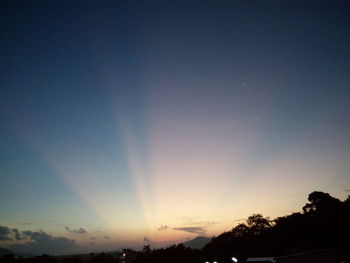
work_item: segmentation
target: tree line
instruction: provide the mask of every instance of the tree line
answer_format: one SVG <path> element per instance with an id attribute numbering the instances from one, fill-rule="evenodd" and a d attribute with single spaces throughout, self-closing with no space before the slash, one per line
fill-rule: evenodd
<path id="1" fill-rule="evenodd" d="M 271 220 L 271 219 L 260 214 L 252 214 L 245 222 L 235 226 L 232 230 L 225 232 L 214 238 L 201 250 L 188 248 L 181 244 L 171 246 L 166 248 L 152 249 L 149 245 L 145 246 L 141 252 L 125 248 L 122 253 L 125 253 L 127 262 L 142 263 L 159 263 L 169 262 L 196 263 L 208 261 L 227 262 L 232 262 L 232 256 L 244 261 L 247 257 L 264 256 L 279 256 L 326 248 L 334 248 L 345 251 L 350 251 L 349 241 L 350 231 L 350 195 L 346 200 L 342 201 L 324 192 L 316 191 L 309 194 L 308 201 L 303 207 L 301 212 L 294 213 Z M 44 255 L 39 257 L 24 259 L 19 259 L 9 255 L 0 258 L 0 263 L 20 262 L 25 263 L 56 263 L 60 262 L 67 263 L 115 263 L 120 261 L 118 257 L 113 257 L 107 253 L 102 253 L 84 259 L 77 257 L 69 257 L 62 260 Z"/>
<path id="2" fill-rule="evenodd" d="M 279 256 L 326 248 L 337 248 L 345 251 L 349 249 L 350 219 L 350 195 L 344 202 L 331 196 L 327 193 L 316 191 L 308 195 L 308 203 L 302 208 L 302 212 L 295 213 L 272 220 L 259 214 L 255 214 L 249 217 L 246 224 L 239 224 L 230 231 L 223 233 L 211 241 L 203 250 L 204 255 L 210 259 L 218 259 L 224 262 L 229 257 L 235 256 L 240 259 L 257 256 Z"/>

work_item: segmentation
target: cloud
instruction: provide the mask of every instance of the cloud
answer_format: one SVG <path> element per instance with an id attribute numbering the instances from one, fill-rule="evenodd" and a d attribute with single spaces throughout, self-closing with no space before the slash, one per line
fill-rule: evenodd
<path id="1" fill-rule="evenodd" d="M 152 243 L 150 239 L 145 236 L 144 238 L 144 242 L 149 244 Z"/>
<path id="2" fill-rule="evenodd" d="M 21 234 L 17 228 L 13 228 L 15 229 L 12 229 L 13 234 L 14 233 L 16 241 L 17 240 L 21 240 L 22 238 L 21 239 Z"/>
<path id="3" fill-rule="evenodd" d="M 22 239 L 20 231 L 16 228 L 10 229 L 9 227 L 5 226 L 0 226 L 0 241 L 5 241 L 14 240 L 20 240 Z"/>
<path id="4" fill-rule="evenodd" d="M 12 251 L 19 253 L 26 253 L 41 254 L 46 253 L 54 255 L 61 254 L 66 254 L 74 251 L 76 248 L 75 240 L 71 240 L 64 237 L 54 237 L 44 232 L 44 231 L 35 232 L 29 231 L 22 231 L 22 234 L 29 238 L 31 240 L 23 244 L 14 244 L 9 246 Z"/>
<path id="5" fill-rule="evenodd" d="M 192 217 L 186 216 L 182 216 L 184 217 L 172 217 L 175 219 L 179 221 L 178 225 L 188 226 L 188 225 L 205 228 L 214 225 L 219 223 L 215 221 L 201 220 L 200 221 L 201 217 L 197 216 Z"/>
<path id="6" fill-rule="evenodd" d="M 25 231 L 20 231 L 16 228 L 9 229 L 9 227 L 0 225 L 0 241 L 17 241 L 25 239 L 28 241 L 26 242 L 16 243 L 8 246 L 9 249 L 16 253 L 44 254 L 44 253 L 56 255 L 57 254 L 65 254 L 73 252 L 77 247 L 75 243 L 75 240 L 71 240 L 64 237 L 54 237 L 46 233 L 42 230 L 35 232 L 29 230 Z"/>
<path id="7" fill-rule="evenodd" d="M 158 231 L 162 231 L 168 229 L 168 226 L 166 225 L 160 225 L 160 228 L 159 226 Z"/>
<path id="8" fill-rule="evenodd" d="M 201 221 L 201 217 L 197 216 L 193 217 L 184 216 L 186 217 L 177 217 L 177 218 L 180 222 L 178 223 L 178 227 L 171 228 L 174 230 L 183 231 L 190 233 L 201 235 L 203 235 L 208 231 L 206 230 L 219 222 L 214 221 L 202 220 Z"/>
<path id="9" fill-rule="evenodd" d="M 5 226 L 0 226 L 0 241 L 12 240 L 12 238 L 10 236 L 12 231 L 7 227 Z"/>
<path id="10" fill-rule="evenodd" d="M 174 230 L 183 231 L 196 234 L 201 234 L 199 235 L 205 234 L 206 230 L 204 227 L 179 227 L 175 228 L 171 228 Z"/>
<path id="11" fill-rule="evenodd" d="M 65 226 L 65 228 L 69 233 L 74 234 L 87 234 L 87 231 L 86 230 L 82 228 L 76 229 L 71 229 L 67 226 Z"/>

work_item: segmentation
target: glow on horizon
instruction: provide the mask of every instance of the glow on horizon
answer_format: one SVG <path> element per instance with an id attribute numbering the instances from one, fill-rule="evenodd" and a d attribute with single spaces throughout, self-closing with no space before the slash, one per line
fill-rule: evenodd
<path id="1" fill-rule="evenodd" d="M 141 149 L 140 141 L 128 115 L 115 114 L 119 129 L 116 133 L 120 135 L 123 143 L 125 157 L 135 192 L 118 195 L 112 192 L 113 186 L 118 184 L 118 167 L 112 165 L 108 167 L 104 166 L 92 156 L 79 156 L 73 161 L 63 152 L 54 150 L 48 145 L 35 146 L 47 162 L 88 205 L 104 223 L 103 227 L 112 237 L 122 241 L 132 240 L 141 243 L 144 236 L 149 237 L 155 244 L 181 240 L 198 234 L 172 229 L 182 227 L 202 227 L 204 231 L 201 235 L 212 236 L 231 229 L 237 220 L 258 212 L 266 216 L 276 217 L 299 210 L 306 200 L 306 194 L 316 189 L 328 191 L 323 185 L 335 184 L 337 178 L 328 175 L 344 173 L 344 168 L 329 160 L 329 156 L 307 154 L 307 149 L 299 145 L 286 148 L 276 156 L 271 156 L 262 162 L 248 162 L 259 149 L 264 136 L 265 123 L 251 121 L 233 122 L 225 115 L 216 120 L 210 115 L 198 120 L 194 118 L 196 112 L 185 113 L 175 105 L 190 106 L 183 103 L 175 93 L 171 102 L 165 106 L 161 98 L 164 94 L 160 92 L 152 92 L 145 115 L 148 135 L 147 141 L 141 144 L 150 146 L 147 150 Z M 157 231 L 160 225 L 169 226 L 163 231 Z M 129 199 L 134 193 L 138 204 Z M 315 173 L 320 181 L 315 183 Z M 144 151 L 150 156 L 143 156 Z"/>
<path id="2" fill-rule="evenodd" d="M 300 211 L 307 201 L 308 194 L 317 189 L 344 200 L 350 192 L 350 107 L 350 71 L 348 46 L 349 30 L 346 26 L 348 6 L 343 3 L 312 5 L 299 5 L 275 1 L 269 5 L 258 1 L 209 1 L 195 2 L 167 1 L 127 3 L 108 1 L 94 5 L 66 3 L 57 8 L 50 5 L 18 5 L 8 2 L 3 9 L 3 50 L 1 122 L 0 187 L 0 225 L 25 231 L 44 231 L 52 236 L 73 239 L 88 250 L 103 246 L 113 249 L 129 246 L 135 248 L 149 243 L 153 247 L 185 241 L 199 235 L 210 237 L 228 231 L 254 213 L 273 218 Z M 87 233 L 78 233 L 82 227 Z"/>
<path id="3" fill-rule="evenodd" d="M 142 245 L 144 237 L 148 237 L 154 244 L 185 240 L 196 235 L 217 235 L 230 229 L 253 213 L 261 213 L 272 218 L 300 210 L 310 192 L 316 189 L 338 194 L 337 181 L 350 168 L 344 165 L 345 154 L 339 154 L 339 146 L 328 144 L 324 151 L 313 150 L 325 136 L 311 137 L 302 130 L 298 141 L 291 143 L 285 140 L 276 143 L 272 135 L 277 134 L 274 124 L 276 115 L 273 105 L 280 98 L 276 95 L 263 101 L 260 97 L 267 91 L 263 85 L 271 84 L 269 79 L 258 74 L 250 81 L 239 76 L 228 75 L 221 79 L 222 74 L 220 66 L 214 67 L 212 75 L 190 74 L 188 69 L 165 64 L 161 55 L 155 54 L 151 65 L 134 74 L 142 78 L 139 90 L 123 101 L 125 91 L 118 89 L 120 84 L 117 79 L 105 73 L 106 79 L 101 85 L 108 90 L 106 100 L 110 105 L 115 137 L 108 140 L 119 140 L 122 153 L 122 157 L 115 155 L 108 162 L 88 147 L 79 149 L 82 145 L 69 145 L 65 147 L 45 142 L 28 127 L 21 127 L 16 131 L 37 150 L 42 158 L 88 206 L 99 219 L 94 222 L 111 234 L 111 240 L 133 241 Z M 202 232 L 185 232 L 190 227 L 200 227 Z M 77 224 L 85 224 L 82 217 Z M 161 225 L 168 227 L 159 231 Z M 275 81 L 279 86 L 280 76 Z M 221 89 L 212 88 L 222 85 Z M 315 129 L 323 130 L 321 126 Z"/>

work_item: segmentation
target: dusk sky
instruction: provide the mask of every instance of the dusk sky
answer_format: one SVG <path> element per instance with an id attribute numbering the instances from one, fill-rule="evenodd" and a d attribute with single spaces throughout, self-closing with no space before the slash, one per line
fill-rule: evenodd
<path id="1" fill-rule="evenodd" d="M 217 0 L 206 1 L 0 1 L 0 52 L 0 246 L 19 251 L 60 254 L 87 251 L 112 250 L 125 247 L 142 247 L 145 243 L 155 247 L 186 241 L 199 235 L 210 237 L 229 230 L 252 214 L 259 213 L 272 218 L 300 211 L 309 193 L 315 190 L 323 191 L 343 200 L 350 194 L 350 3 L 346 0 L 314 1 Z"/>

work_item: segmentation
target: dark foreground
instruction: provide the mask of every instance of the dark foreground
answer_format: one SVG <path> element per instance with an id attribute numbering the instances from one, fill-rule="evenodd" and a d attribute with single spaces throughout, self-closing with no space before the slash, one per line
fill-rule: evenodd
<path id="1" fill-rule="evenodd" d="M 45 255 L 27 258 L 22 258 L 11 254 L 0 257 L 0 263 L 113 263 L 152 263 L 171 263 L 175 262 L 190 263 L 218 262 L 219 263 L 234 262 L 233 257 L 240 262 L 245 262 L 248 258 L 257 257 L 275 257 L 279 263 L 309 263 L 313 262 L 324 263 L 350 263 L 349 245 L 350 229 L 350 195 L 346 200 L 341 201 L 324 192 L 314 192 L 309 195 L 308 202 L 303 208 L 303 213 L 295 213 L 272 220 L 259 214 L 249 216 L 245 224 L 239 224 L 231 230 L 213 238 L 203 249 L 192 249 L 181 244 L 171 246 L 167 248 L 153 249 L 149 246 L 145 246 L 141 252 L 129 249 L 125 249 L 121 252 L 80 255 L 74 256 L 64 256 L 56 257 Z"/>

